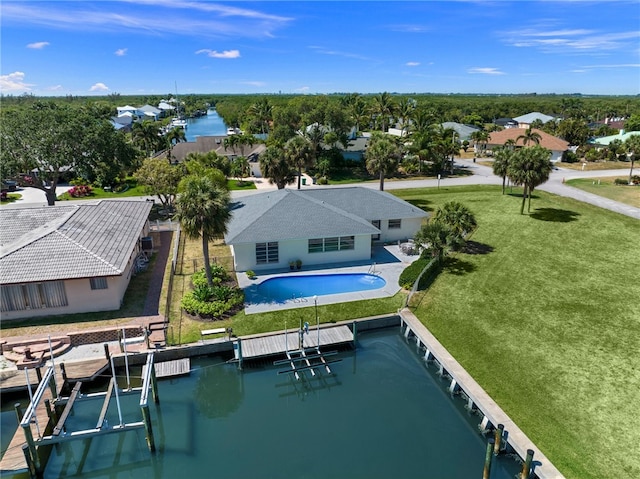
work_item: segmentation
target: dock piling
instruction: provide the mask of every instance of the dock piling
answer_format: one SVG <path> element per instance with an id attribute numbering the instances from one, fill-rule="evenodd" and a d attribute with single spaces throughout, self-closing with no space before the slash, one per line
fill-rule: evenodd
<path id="1" fill-rule="evenodd" d="M 502 440 L 504 432 L 504 425 L 502 424 L 498 424 L 498 425 L 494 432 L 494 437 L 495 441 L 494 448 L 494 455 L 497 455 L 496 456 L 500 453 L 502 446 Z"/>
<path id="2" fill-rule="evenodd" d="M 522 471 L 521 469 L 520 479 L 529 479 L 531 470 L 531 465 L 533 460 L 534 452 L 532 449 L 527 449 L 527 452 L 525 461 L 523 464 Z"/>
<path id="3" fill-rule="evenodd" d="M 18 422 L 19 423 L 22 421 L 23 415 L 24 414 L 21 408 L 21 407 L 20 403 L 15 403 L 14 406 L 15 411 L 16 411 Z"/>
<path id="4" fill-rule="evenodd" d="M 487 444 L 483 474 L 483 479 L 489 479 L 491 471 L 491 465 L 493 454 L 492 454 L 494 447 L 494 440 L 491 436 L 488 440 Z"/>
<path id="5" fill-rule="evenodd" d="M 353 347 L 355 348 L 357 344 L 357 322 L 355 321 L 353 321 L 352 325 L 353 343 Z"/>

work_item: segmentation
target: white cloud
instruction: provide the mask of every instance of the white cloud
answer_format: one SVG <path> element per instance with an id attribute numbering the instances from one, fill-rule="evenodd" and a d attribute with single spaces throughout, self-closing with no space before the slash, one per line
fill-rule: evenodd
<path id="1" fill-rule="evenodd" d="M 113 53 L 117 56 L 125 56 L 127 52 L 128 49 L 126 48 L 122 48 L 117 50 Z"/>
<path id="2" fill-rule="evenodd" d="M 405 65 L 409 67 L 413 67 L 418 66 L 421 64 L 418 62 L 407 62 Z"/>
<path id="3" fill-rule="evenodd" d="M 313 45 L 308 47 L 314 50 L 318 53 L 326 55 L 340 56 L 348 58 L 352 58 L 362 60 L 369 60 L 369 58 L 361 55 L 348 52 L 333 50 L 329 50 L 322 47 Z"/>
<path id="4" fill-rule="evenodd" d="M 57 85 L 50 86 L 45 89 L 48 91 L 61 91 L 63 90 L 63 86 L 59 84 Z"/>
<path id="5" fill-rule="evenodd" d="M 42 49 L 45 47 L 50 45 L 50 43 L 45 41 L 41 42 L 36 42 L 28 44 L 27 43 L 27 48 L 34 49 Z"/>
<path id="6" fill-rule="evenodd" d="M 99 82 L 90 87 L 89 91 L 93 92 L 100 91 L 107 91 L 110 89 L 103 83 Z"/>
<path id="7" fill-rule="evenodd" d="M 640 63 L 636 64 L 610 64 L 592 65 L 584 66 L 581 68 L 597 69 L 595 68 L 608 69 L 632 68 L 640 68 Z"/>
<path id="8" fill-rule="evenodd" d="M 251 86 L 262 87 L 266 85 L 266 83 L 262 81 L 243 81 L 245 82 L 241 82 L 241 84 L 249 85 Z"/>
<path id="9" fill-rule="evenodd" d="M 0 91 L 5 92 L 30 91 L 32 85 L 24 82 L 25 73 L 17 71 L 6 75 L 0 75 Z"/>
<path id="10" fill-rule="evenodd" d="M 467 73 L 474 74 L 499 75 L 504 75 L 505 73 L 496 68 L 488 67 L 475 67 L 469 69 Z"/>
<path id="11" fill-rule="evenodd" d="M 221 52 L 214 50 L 206 49 L 202 49 L 195 52 L 197 54 L 201 54 L 203 53 L 210 57 L 215 58 L 228 59 L 239 58 L 240 54 L 239 50 L 228 50 Z"/>
<path id="12" fill-rule="evenodd" d="M 267 13 L 256 10 L 247 9 L 213 3 L 188 1 L 178 2 L 171 0 L 142 0 L 126 1 L 118 2 L 95 2 L 88 6 L 88 2 L 4 2 L 2 7 L 3 23 L 13 24 L 41 25 L 60 30 L 83 31 L 133 32 L 140 34 L 160 35 L 164 36 L 180 34 L 193 36 L 263 38 L 274 37 L 274 32 L 290 23 L 292 18 Z M 136 9 L 128 8 L 128 3 L 136 3 Z"/>
<path id="13" fill-rule="evenodd" d="M 308 93 L 310 91 L 310 87 L 308 86 L 302 86 L 304 87 L 296 88 L 298 89 L 294 90 L 303 93 Z"/>

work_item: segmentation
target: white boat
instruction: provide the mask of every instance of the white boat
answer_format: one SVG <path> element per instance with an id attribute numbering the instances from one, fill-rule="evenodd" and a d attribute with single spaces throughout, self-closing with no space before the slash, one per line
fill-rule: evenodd
<path id="1" fill-rule="evenodd" d="M 170 124 L 171 127 L 178 127 L 186 129 L 187 127 L 187 119 L 173 118 Z"/>

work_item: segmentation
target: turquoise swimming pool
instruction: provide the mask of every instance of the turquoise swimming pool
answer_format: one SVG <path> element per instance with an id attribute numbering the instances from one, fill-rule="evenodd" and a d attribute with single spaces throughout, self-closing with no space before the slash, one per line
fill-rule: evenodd
<path id="1" fill-rule="evenodd" d="M 378 275 L 364 273 L 340 273 L 336 274 L 328 274 L 288 276 L 281 276 L 268 279 L 258 285 L 257 293 L 263 300 L 281 302 L 297 298 L 306 298 L 316 296 L 372 290 L 380 289 L 386 285 L 386 281 Z"/>

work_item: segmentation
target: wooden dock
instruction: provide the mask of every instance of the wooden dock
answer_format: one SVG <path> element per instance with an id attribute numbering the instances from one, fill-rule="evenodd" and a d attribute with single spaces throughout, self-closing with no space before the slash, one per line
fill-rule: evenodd
<path id="1" fill-rule="evenodd" d="M 190 358 L 184 358 L 179 360 L 167 361 L 154 364 L 155 369 L 155 373 L 157 378 L 163 378 L 187 375 L 190 374 Z M 144 368 L 143 370 L 143 377 L 144 375 Z"/>
<path id="2" fill-rule="evenodd" d="M 298 329 L 287 333 L 243 339 L 241 343 L 243 359 L 250 359 L 283 354 L 287 351 L 291 351 L 299 349 L 299 334 Z M 310 329 L 303 337 L 303 348 L 317 348 L 318 346 L 337 345 L 353 342 L 353 334 L 347 325 L 340 326 L 321 328 L 318 342 L 318 331 L 315 329 Z"/>
<path id="3" fill-rule="evenodd" d="M 65 361 L 64 363 L 67 376 L 69 382 L 73 382 L 80 381 L 84 382 L 93 380 L 103 373 L 108 369 L 109 364 L 106 358 L 94 358 L 94 359 L 70 361 Z M 24 370 L 18 370 L 10 372 L 5 372 L 6 376 L 0 380 L 0 390 L 3 393 L 26 391 L 27 387 L 27 379 Z M 28 370 L 29 383 L 34 390 L 39 382 L 35 368 Z M 63 381 L 60 366 L 61 362 L 55 362 L 56 368 L 56 382 L 60 387 Z M 44 371 L 45 366 L 41 367 Z"/>

